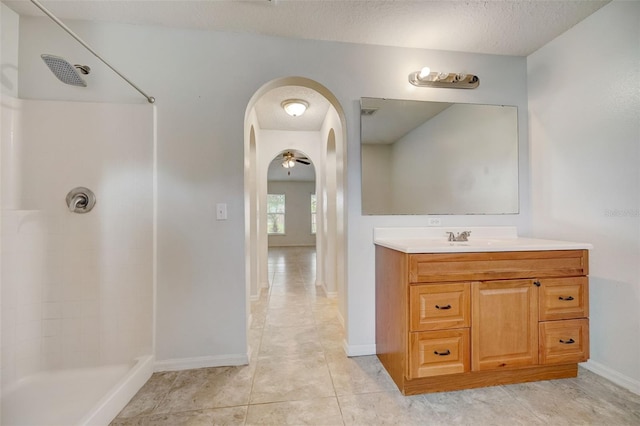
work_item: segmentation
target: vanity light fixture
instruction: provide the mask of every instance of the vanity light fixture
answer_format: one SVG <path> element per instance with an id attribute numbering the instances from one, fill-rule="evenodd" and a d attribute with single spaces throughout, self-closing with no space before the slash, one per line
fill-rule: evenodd
<path id="1" fill-rule="evenodd" d="M 306 110 L 309 106 L 308 102 L 300 99 L 289 99 L 282 102 L 281 105 L 287 114 L 293 117 L 302 116 Z"/>
<path id="2" fill-rule="evenodd" d="M 409 74 L 409 82 L 415 86 L 422 87 L 447 88 L 453 88 L 472 89 L 478 87 L 479 83 L 479 78 L 473 74 L 439 72 L 431 71 L 429 67 L 423 67 L 420 71 L 416 71 Z"/>

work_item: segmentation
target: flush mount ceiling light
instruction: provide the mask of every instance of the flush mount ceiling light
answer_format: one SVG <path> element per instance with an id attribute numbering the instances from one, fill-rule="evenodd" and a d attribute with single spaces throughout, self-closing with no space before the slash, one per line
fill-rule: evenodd
<path id="1" fill-rule="evenodd" d="M 461 73 L 448 73 L 431 71 L 427 66 L 421 69 L 423 70 L 412 72 L 409 76 L 409 82 L 415 86 L 421 87 L 450 88 L 472 89 L 479 86 L 479 79 L 476 75 Z"/>
<path id="2" fill-rule="evenodd" d="M 284 101 L 283 101 L 281 105 L 287 114 L 291 116 L 295 117 L 303 115 L 306 110 L 309 106 L 308 102 L 298 99 L 289 99 Z"/>

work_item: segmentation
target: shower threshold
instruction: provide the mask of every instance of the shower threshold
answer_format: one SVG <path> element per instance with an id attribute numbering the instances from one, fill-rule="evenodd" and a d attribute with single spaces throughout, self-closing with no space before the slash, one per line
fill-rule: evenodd
<path id="1" fill-rule="evenodd" d="M 132 368 L 131 364 L 120 364 L 101 367 L 42 372 L 22 379 L 2 396 L 2 425 L 79 425 L 91 413 L 103 398 L 107 394 L 123 379 Z"/>

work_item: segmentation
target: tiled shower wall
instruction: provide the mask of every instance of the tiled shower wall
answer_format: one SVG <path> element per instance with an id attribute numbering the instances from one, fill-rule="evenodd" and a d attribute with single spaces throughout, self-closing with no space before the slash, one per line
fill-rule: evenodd
<path id="1" fill-rule="evenodd" d="M 87 367 L 128 362 L 152 352 L 153 278 L 153 107 L 145 105 L 124 105 L 71 102 L 15 100 L 3 97 L 2 154 L 2 387 L 9 386 L 20 378 L 45 370 Z M 85 214 L 70 213 L 65 202 L 67 192 L 78 185 L 89 188 L 96 194 L 97 202 L 94 210 Z"/>

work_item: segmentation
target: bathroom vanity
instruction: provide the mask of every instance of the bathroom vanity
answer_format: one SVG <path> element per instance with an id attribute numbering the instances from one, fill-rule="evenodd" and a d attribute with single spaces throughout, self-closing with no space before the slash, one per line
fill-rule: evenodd
<path id="1" fill-rule="evenodd" d="M 378 357 L 402 393 L 406 395 L 543 380 L 576 377 L 578 363 L 589 359 L 588 280 L 588 244 L 523 238 L 518 238 L 514 227 L 478 227 L 474 228 L 376 228 L 374 238 L 376 249 L 376 345 Z M 469 241 L 447 241 L 447 231 L 457 234 L 470 230 Z"/>

